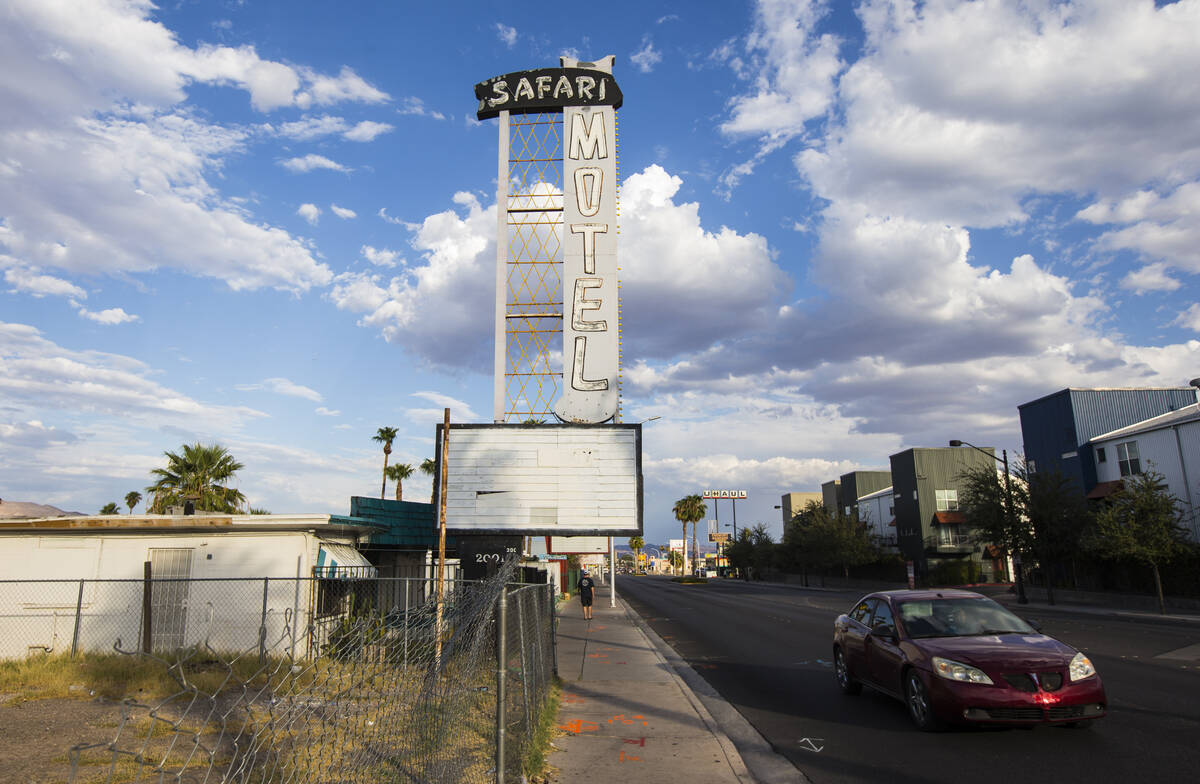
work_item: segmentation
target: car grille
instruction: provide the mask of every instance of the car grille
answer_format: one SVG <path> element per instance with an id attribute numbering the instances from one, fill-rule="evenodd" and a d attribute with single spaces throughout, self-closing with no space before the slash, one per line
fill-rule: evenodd
<path id="1" fill-rule="evenodd" d="M 1032 707 L 1030 708 L 988 708 L 982 709 L 990 719 L 997 720 L 1020 721 L 1042 721 L 1044 717 L 1043 712 L 1041 708 Z"/>
<path id="2" fill-rule="evenodd" d="M 1008 674 L 1003 676 L 1004 680 L 1019 691 L 1033 693 L 1037 691 L 1038 687 L 1036 681 L 1028 674 L 1021 673 L 1017 674 Z"/>
<path id="3" fill-rule="evenodd" d="M 1042 673 L 1038 674 L 1038 680 L 1045 691 L 1056 691 L 1061 688 L 1063 681 L 1062 673 L 1058 672 L 1051 672 L 1047 673 Z"/>

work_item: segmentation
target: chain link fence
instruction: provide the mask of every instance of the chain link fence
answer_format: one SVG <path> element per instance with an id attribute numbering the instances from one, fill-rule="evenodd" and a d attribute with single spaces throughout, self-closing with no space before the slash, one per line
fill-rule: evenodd
<path id="1" fill-rule="evenodd" d="M 434 580 L 358 576 L 341 569 L 336 575 L 301 579 L 0 581 L 0 659 L 26 659 L 32 654 L 89 660 L 116 658 L 124 665 L 155 672 L 165 685 L 154 698 L 132 695 L 112 705 L 112 735 L 101 740 L 64 738 L 71 782 L 447 782 L 519 781 L 555 674 L 554 601 L 551 585 L 512 585 L 510 568 L 486 581 L 446 581 L 440 602 Z"/>

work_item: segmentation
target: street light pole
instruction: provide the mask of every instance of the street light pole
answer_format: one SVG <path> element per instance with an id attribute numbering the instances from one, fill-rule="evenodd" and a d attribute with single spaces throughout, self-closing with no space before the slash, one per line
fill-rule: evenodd
<path id="1" fill-rule="evenodd" d="M 1002 457 L 998 459 L 995 455 L 967 442 L 959 440 L 950 440 L 948 444 L 952 447 L 967 446 L 1002 463 L 1005 482 L 1005 499 L 1004 503 L 1006 520 L 1009 524 L 1012 531 L 1015 524 L 1009 467 L 1006 449 L 1002 449 Z M 1020 548 L 1019 543 L 1015 543 L 1013 557 L 1017 594 L 1017 600 L 1019 604 L 1028 604 L 1028 599 L 1025 593 Z"/>

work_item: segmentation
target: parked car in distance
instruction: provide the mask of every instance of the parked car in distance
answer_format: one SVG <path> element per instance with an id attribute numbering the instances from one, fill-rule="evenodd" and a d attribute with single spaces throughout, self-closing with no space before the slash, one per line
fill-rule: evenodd
<path id="1" fill-rule="evenodd" d="M 834 622 L 833 663 L 838 685 L 845 694 L 858 694 L 863 684 L 903 701 L 916 727 L 930 732 L 945 723 L 984 725 L 1059 724 L 1081 728 L 1106 715 L 1107 701 L 1101 678 L 1085 654 L 1047 635 L 987 597 L 972 592 L 946 589 L 885 591 L 868 594 Z"/>

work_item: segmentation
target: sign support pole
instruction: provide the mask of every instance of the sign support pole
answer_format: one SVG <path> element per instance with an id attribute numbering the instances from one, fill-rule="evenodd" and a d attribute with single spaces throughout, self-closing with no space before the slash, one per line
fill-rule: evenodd
<path id="1" fill-rule="evenodd" d="M 442 637 L 445 573 L 447 487 L 446 483 L 448 459 L 448 436 L 450 420 L 450 410 L 447 406 L 444 410 L 444 419 L 442 435 L 439 488 L 440 492 L 438 570 L 435 633 L 435 656 L 436 666 L 440 671 L 442 648 Z"/>
<path id="2" fill-rule="evenodd" d="M 616 571 L 615 540 L 613 537 L 609 537 L 610 567 L 610 607 L 615 607 L 616 591 L 615 593 Z"/>

